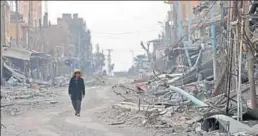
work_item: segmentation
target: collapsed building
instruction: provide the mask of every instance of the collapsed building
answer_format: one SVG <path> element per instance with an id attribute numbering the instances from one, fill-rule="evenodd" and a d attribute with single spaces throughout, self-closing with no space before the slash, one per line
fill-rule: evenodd
<path id="1" fill-rule="evenodd" d="M 71 73 L 74 68 L 79 68 L 86 74 L 93 72 L 92 59 L 93 59 L 90 30 L 87 27 L 86 23 L 83 19 L 78 17 L 78 14 L 67 14 L 63 14 L 62 17 L 57 19 L 57 24 L 52 24 L 48 19 L 48 13 L 46 10 L 42 21 L 41 18 L 41 14 L 37 15 L 41 12 L 41 2 L 31 2 L 18 2 L 20 7 L 18 13 L 12 10 L 7 2 L 1 2 L 1 10 L 5 14 L 1 20 L 1 28 L 6 28 L 1 30 L 1 40 L 3 72 L 3 78 L 7 81 L 14 78 L 20 82 L 28 82 L 29 79 L 45 81 L 49 81 L 55 77 Z M 40 9 L 31 9 L 32 5 L 40 7 Z M 68 65 L 67 61 L 73 62 Z M 30 15 L 26 14 L 28 11 Z"/>
<path id="2" fill-rule="evenodd" d="M 171 24 L 165 32 L 163 40 L 158 40 L 160 46 L 167 47 L 161 51 L 156 51 L 149 53 L 152 59 L 149 63 L 157 64 L 145 75 L 153 74 L 148 78 L 150 79 L 135 83 L 137 89 L 128 88 L 121 85 L 117 87 L 124 88 L 125 93 L 114 90 L 116 94 L 124 98 L 125 102 L 121 103 L 118 107 L 128 109 L 134 108 L 145 112 L 145 120 L 156 127 L 161 124 L 150 123 L 149 121 L 158 120 L 162 122 L 167 126 L 175 126 L 174 120 L 179 120 L 182 118 L 174 116 L 177 112 L 183 116 L 182 112 L 188 115 L 192 115 L 189 110 L 195 113 L 192 118 L 199 116 L 198 121 L 193 119 L 188 127 L 192 127 L 194 122 L 201 122 L 198 132 L 202 131 L 215 131 L 225 132 L 229 134 L 236 134 L 258 135 L 257 126 L 258 115 L 257 108 L 257 67 L 256 54 L 257 6 L 257 1 L 247 2 L 243 1 L 235 2 L 230 1 L 226 2 L 222 1 L 212 2 L 201 2 L 193 7 L 193 13 L 197 17 L 189 19 L 181 18 L 180 14 L 185 14 L 181 11 L 187 2 L 167 1 L 171 8 L 171 12 L 169 12 L 170 20 L 175 22 L 165 24 Z M 151 112 L 149 108 L 140 108 L 139 103 L 143 107 L 152 107 Z M 247 22 L 245 18 L 248 13 L 250 17 Z M 157 58 L 157 53 L 162 54 L 163 57 Z M 181 111 L 183 106 L 186 111 Z M 169 118 L 164 121 L 164 116 Z M 190 130 L 197 132 L 198 129 Z M 185 123 L 188 123 L 187 118 Z M 174 110 L 179 108 L 180 110 Z"/>
<path id="3" fill-rule="evenodd" d="M 20 48 L 2 47 L 3 49 L 3 53 L 2 55 L 4 64 L 3 67 L 3 76 L 6 81 L 8 81 L 12 76 L 20 82 L 24 82 L 29 77 L 35 79 L 42 79 L 47 80 L 48 77 L 52 74 L 51 71 L 51 63 L 49 63 L 51 59 L 51 56 L 47 54 L 34 51 L 32 51 Z"/>

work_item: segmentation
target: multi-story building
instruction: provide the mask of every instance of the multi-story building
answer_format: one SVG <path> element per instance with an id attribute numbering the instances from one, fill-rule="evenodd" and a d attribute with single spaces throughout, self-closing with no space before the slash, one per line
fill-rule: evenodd
<path id="1" fill-rule="evenodd" d="M 171 41 L 177 41 L 181 34 L 183 33 L 187 40 L 188 34 L 187 36 L 188 30 L 188 22 L 190 19 L 192 24 L 194 21 L 192 20 L 196 20 L 196 17 L 193 12 L 193 8 L 199 4 L 201 2 L 199 1 L 166 1 L 165 3 L 169 4 L 171 9 L 168 13 L 168 21 L 167 21 L 165 26 L 166 28 L 166 34 L 165 34 L 167 38 L 170 43 L 175 43 Z M 182 27 L 182 31 L 179 32 L 179 26 Z"/>
<path id="2" fill-rule="evenodd" d="M 191 24 L 190 26 L 196 22 L 197 18 L 194 14 L 193 12 L 193 8 L 197 6 L 200 2 L 201 1 L 179 1 L 178 4 L 179 12 L 178 16 L 179 14 L 179 19 L 181 20 L 183 32 L 184 33 L 184 37 L 188 38 L 189 34 L 188 36 L 189 27 L 188 29 L 189 22 L 187 21 L 191 20 Z"/>
<path id="3" fill-rule="evenodd" d="M 8 3 L 9 2 L 3 1 L 1 1 L 1 45 L 8 45 L 8 44 L 10 40 L 10 28 L 9 30 L 10 26 L 10 11 L 11 13 L 10 7 Z"/>
<path id="4" fill-rule="evenodd" d="M 46 27 L 43 27 L 41 30 L 42 33 L 41 40 L 43 40 L 44 48 L 44 52 L 49 53 L 50 53 L 53 55 L 61 56 L 62 55 L 65 53 L 66 53 L 68 46 L 70 43 L 70 35 L 69 30 L 67 24 L 63 23 L 64 24 L 57 23 L 59 24 L 52 24 Z"/>
<path id="5" fill-rule="evenodd" d="M 23 45 L 22 41 L 27 40 L 25 39 L 24 38 L 23 33 L 23 29 L 22 29 L 24 25 L 23 22 L 24 24 L 23 18 L 21 14 L 18 14 L 18 20 L 16 17 L 16 12 L 12 11 L 11 10 L 10 20 L 10 24 L 9 28 L 10 32 L 9 35 L 10 33 L 10 45 L 13 46 L 18 47 L 23 47 Z M 16 40 L 17 38 L 17 33 L 19 33 L 18 36 L 18 45 L 16 46 L 17 42 Z"/>
<path id="6" fill-rule="evenodd" d="M 29 41 L 28 34 L 28 26 L 30 5 L 31 3 L 31 18 L 33 30 L 31 33 L 34 36 L 31 36 L 31 48 L 34 49 L 38 50 L 39 47 L 34 47 L 36 44 L 35 39 L 36 41 L 39 37 L 38 31 L 34 32 L 35 31 L 39 29 L 42 16 L 42 1 L 18 1 L 18 19 L 15 11 L 10 11 L 10 7 L 6 9 L 6 13 L 5 17 L 7 18 L 5 25 L 6 26 L 5 33 L 6 31 L 6 36 L 5 36 L 8 41 L 9 45 L 11 45 L 15 47 L 27 47 Z M 18 43 L 17 40 L 17 35 L 18 37 Z M 16 34 L 19 33 L 18 35 Z"/>
<path id="7" fill-rule="evenodd" d="M 40 0 L 36 0 L 38 1 L 18 1 L 19 9 L 18 7 L 19 11 L 19 13 L 20 13 L 23 15 L 23 19 L 27 25 L 29 21 L 29 15 L 30 5 L 31 7 L 31 15 L 32 19 L 31 19 L 33 26 L 37 27 L 40 26 L 39 21 L 41 20 L 42 16 L 42 1 Z"/>
<path id="8" fill-rule="evenodd" d="M 214 2 L 204 1 L 170 1 L 169 3 L 171 7 L 171 12 L 169 18 L 169 20 L 173 21 L 178 20 L 172 24 L 178 24 L 175 26 L 179 27 L 181 24 L 182 28 L 182 32 L 176 32 L 177 34 L 174 38 L 175 40 L 177 36 L 182 34 L 183 33 L 185 38 L 187 40 L 189 36 L 197 38 L 208 36 L 209 38 L 210 32 L 210 28 L 209 28 L 211 20 L 215 20 L 219 18 L 220 12 L 220 2 L 217 2 L 213 5 L 212 3 Z M 214 13 L 214 18 L 210 20 L 210 14 L 212 13 L 210 12 Z M 172 28 L 176 30 L 172 30 L 174 31 L 178 31 L 180 29 L 176 28 Z M 189 35 L 189 30 L 191 30 L 191 35 Z M 213 8 L 211 12 L 211 9 L 211 4 Z M 177 23 L 179 22 L 180 24 Z"/>
<path id="9" fill-rule="evenodd" d="M 87 70 L 89 70 L 91 66 L 92 56 L 92 49 L 91 38 L 91 34 L 86 25 L 86 23 L 83 19 L 78 17 L 78 14 L 63 14 L 61 19 L 59 17 L 57 21 L 59 26 L 63 25 L 64 27 L 65 23 L 68 27 L 69 29 L 70 38 L 69 36 L 70 44 L 75 45 L 75 57 L 80 58 L 80 62 L 78 63 L 76 63 L 76 67 L 81 68 L 87 74 L 88 74 Z"/>
<path id="10" fill-rule="evenodd" d="M 195 17 L 195 15 L 193 13 L 193 7 L 197 6 L 200 2 L 201 1 L 179 1 L 179 5 L 177 6 L 179 6 L 180 14 L 180 18 L 183 22 L 185 26 L 185 22 L 187 25 L 187 19 L 189 18 L 194 19 Z"/>

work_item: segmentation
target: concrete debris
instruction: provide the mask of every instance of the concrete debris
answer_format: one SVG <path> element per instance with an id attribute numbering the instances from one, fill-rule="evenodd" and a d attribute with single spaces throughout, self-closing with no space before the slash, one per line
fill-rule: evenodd
<path id="1" fill-rule="evenodd" d="M 38 89 L 26 87 L 16 86 L 18 87 L 1 87 L 1 97 L 2 95 L 1 102 L 1 110 L 3 114 L 7 114 L 13 116 L 19 115 L 22 114 L 28 110 L 33 108 L 39 105 L 44 106 L 49 106 L 58 103 L 58 94 L 63 89 L 57 88 L 44 88 Z"/>
<path id="2" fill-rule="evenodd" d="M 155 77 L 150 79 L 137 79 L 137 82 L 114 85 L 112 88 L 114 93 L 124 99 L 124 102 L 114 104 L 112 110 L 103 112 L 102 114 L 110 114 L 108 119 L 114 122 L 124 122 L 118 125 L 129 125 L 147 128 L 165 129 L 170 129 L 173 135 L 207 135 L 211 136 L 235 134 L 244 135 L 251 135 L 256 133 L 255 130 L 244 124 L 235 120 L 235 119 L 229 117 L 232 113 L 236 113 L 234 107 L 231 108 L 230 113 L 226 117 L 226 97 L 222 95 L 212 98 L 212 86 L 214 85 L 212 71 L 212 64 L 210 60 L 208 62 L 191 67 L 183 74 L 179 73 L 155 75 Z M 230 99 L 234 100 L 236 96 L 235 90 L 231 91 L 235 93 L 230 93 Z M 215 128 L 211 129 L 210 126 L 216 126 L 218 121 L 222 129 Z M 217 120 L 216 125 L 210 125 L 209 121 L 216 119 Z M 249 88 L 242 86 L 242 94 Z M 231 125 L 228 130 L 225 122 L 230 122 Z M 239 124 L 237 128 L 235 124 Z M 199 52 L 199 56 L 200 56 L 201 52 Z M 198 56 L 197 59 L 201 59 Z M 196 70 L 197 68 L 202 70 Z M 225 99 L 219 99 L 223 97 Z"/>
<path id="3" fill-rule="evenodd" d="M 98 76 L 86 77 L 85 81 L 85 85 L 88 86 L 103 86 L 109 84 L 109 83 L 105 76 L 99 75 Z"/>
<path id="4" fill-rule="evenodd" d="M 196 98 L 185 91 L 179 88 L 172 86 L 170 86 L 171 89 L 179 93 L 185 97 L 190 100 L 194 103 L 199 106 L 208 106 L 208 105 L 201 101 Z"/>
<path id="5" fill-rule="evenodd" d="M 228 135 L 238 134 L 240 135 L 249 134 L 253 135 L 257 132 L 243 122 L 243 121 L 258 120 L 258 115 L 257 108 L 251 108 L 255 106 L 255 97 L 252 97 L 252 105 L 247 92 L 251 90 L 253 94 L 258 93 L 257 85 L 247 80 L 253 78 L 248 71 L 246 63 L 247 59 L 245 58 L 239 62 L 243 63 L 236 79 L 236 73 L 231 73 L 238 70 L 237 65 L 230 65 L 228 58 L 232 58 L 231 48 L 224 49 L 218 48 L 216 54 L 210 49 L 216 45 L 210 44 L 210 36 L 204 36 L 200 39 L 196 39 L 192 41 L 191 46 L 187 47 L 184 44 L 188 45 L 190 43 L 179 43 L 176 45 L 168 46 L 165 51 L 165 55 L 162 59 L 166 61 L 160 65 L 157 62 L 155 54 L 149 58 L 153 58 L 145 63 L 156 64 L 149 70 L 144 71 L 137 73 L 141 76 L 134 77 L 134 82 L 130 84 L 117 85 L 113 87 L 113 92 L 117 95 L 121 96 L 126 102 L 130 102 L 130 104 L 123 105 L 124 102 L 117 104 L 120 109 L 130 109 L 129 112 L 138 111 L 136 114 L 143 113 L 142 123 L 146 128 L 150 125 L 158 128 L 167 127 L 173 127 L 175 132 L 182 129 L 187 130 L 187 132 L 194 132 L 200 135 L 222 135 L 221 133 Z M 218 22 L 220 15 L 208 20 L 204 24 Z M 202 12 L 204 6 L 206 9 L 207 3 L 196 8 L 194 12 Z M 211 57 L 211 52 L 218 55 L 216 59 Z M 150 110 L 142 107 L 154 106 Z M 188 126 L 176 126 L 181 123 Z M 241 98 L 236 96 L 241 92 Z M 236 118 L 243 119 L 242 121 L 237 121 Z M 223 44 L 218 42 L 217 45 L 221 46 Z M 255 87 L 249 88 L 250 84 Z M 217 122 L 212 124 L 208 121 Z M 157 105 L 165 107 L 154 107 Z M 160 120 L 164 124 L 159 124 Z M 186 118 L 181 121 L 180 118 Z M 257 72 L 257 68 L 253 71 Z M 179 118 L 180 122 L 176 122 Z M 176 118 L 177 114 L 180 117 Z M 199 26 L 195 28 L 199 29 Z M 193 116 L 187 116 L 193 114 Z M 235 64 L 237 59 L 235 59 Z"/>
<path id="6" fill-rule="evenodd" d="M 132 110 L 147 111 L 151 111 L 156 110 L 161 111 L 165 110 L 165 106 L 159 105 L 138 105 L 134 103 L 130 102 L 121 102 L 120 104 L 112 105 L 115 106 L 126 109 Z"/>
<path id="7" fill-rule="evenodd" d="M 120 125 L 125 123 L 125 121 L 121 122 L 111 123 L 108 125 Z"/>
<path id="8" fill-rule="evenodd" d="M 50 101 L 50 104 L 57 104 L 59 102 L 55 101 Z"/>
<path id="9" fill-rule="evenodd" d="M 185 135 L 198 136 L 202 135 L 211 136 L 217 136 L 219 135 L 214 132 L 208 132 L 204 131 L 199 127 L 201 127 L 201 123 L 197 122 L 199 118 L 201 117 L 197 118 L 198 115 L 192 112 L 187 112 L 185 111 L 181 113 L 175 112 L 173 113 L 175 114 L 167 115 L 160 115 L 160 112 L 156 110 L 150 111 L 141 111 L 121 108 L 116 106 L 114 106 L 110 109 L 106 109 L 99 113 L 97 113 L 98 118 L 99 118 L 104 121 L 108 124 L 117 123 L 122 123 L 118 126 L 120 127 L 124 127 L 128 126 L 133 127 L 143 127 L 143 128 L 148 130 L 149 131 L 157 131 L 162 134 L 165 135 L 181 136 Z"/>
<path id="10" fill-rule="evenodd" d="M 8 78 L 4 78 L 8 80 L 10 77 L 16 78 L 15 79 L 20 82 L 24 82 L 26 79 L 26 77 L 25 76 L 21 74 L 17 71 L 9 66 L 5 63 L 3 63 L 4 70 L 2 71 L 8 75 Z"/>
<path id="11" fill-rule="evenodd" d="M 225 130 L 229 133 L 232 134 L 236 134 L 243 133 L 243 132 L 247 133 L 251 135 L 258 135 L 258 124 L 255 125 L 251 127 L 246 124 L 240 122 L 235 120 L 235 119 L 229 117 L 224 115 L 215 115 L 206 119 L 203 123 L 204 124 L 203 129 L 207 131 L 211 129 L 215 129 L 217 128 L 212 128 L 209 126 L 215 127 L 216 123 L 219 123 L 219 127 L 220 126 L 222 127 L 218 129 L 221 129 Z"/>
<path id="12" fill-rule="evenodd" d="M 58 76 L 60 77 L 55 77 L 52 82 L 53 85 L 57 87 L 68 87 L 70 78 L 69 76 Z"/>
<path id="13" fill-rule="evenodd" d="M 1 129 L 2 127 L 5 128 L 7 127 L 5 125 L 1 123 Z"/>

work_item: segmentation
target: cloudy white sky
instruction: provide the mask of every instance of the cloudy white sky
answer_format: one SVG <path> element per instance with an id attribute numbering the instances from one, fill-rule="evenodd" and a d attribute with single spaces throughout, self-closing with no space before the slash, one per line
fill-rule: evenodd
<path id="1" fill-rule="evenodd" d="M 161 1 L 48 1 L 48 10 L 50 19 L 52 23 L 56 23 L 56 18 L 61 16 L 62 13 L 79 13 L 79 17 L 85 18 L 88 28 L 92 31 L 92 35 L 93 49 L 98 42 L 101 49 L 113 49 L 112 56 L 112 62 L 115 63 L 115 71 L 120 71 L 127 70 L 132 64 L 132 55 L 131 51 L 134 51 L 135 55 L 143 52 L 140 46 L 140 41 L 146 41 L 156 39 L 158 35 L 162 30 L 161 25 L 157 22 L 164 21 L 169 7 Z"/>

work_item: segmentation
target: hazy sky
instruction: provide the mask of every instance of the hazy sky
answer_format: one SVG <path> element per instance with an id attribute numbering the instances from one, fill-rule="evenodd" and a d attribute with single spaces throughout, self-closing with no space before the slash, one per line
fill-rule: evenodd
<path id="1" fill-rule="evenodd" d="M 158 38 L 158 34 L 162 31 L 162 26 L 157 22 L 161 21 L 163 22 L 166 18 L 166 14 L 168 10 L 168 6 L 160 1 L 62 1 L 48 1 L 48 6 L 49 16 L 52 23 L 56 23 L 56 18 L 61 16 L 62 13 L 79 13 L 79 17 L 85 18 L 88 28 L 92 31 L 92 37 L 93 47 L 95 50 L 95 45 L 99 42 L 100 48 L 104 49 L 106 55 L 105 49 L 113 48 L 112 57 L 112 62 L 115 63 L 115 71 L 127 70 L 132 64 L 132 55 L 131 51 L 134 51 L 135 55 L 143 52 L 140 46 L 140 40 L 146 41 Z"/>

